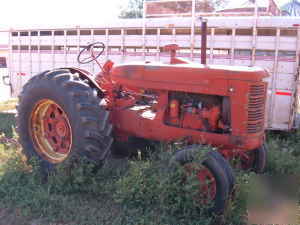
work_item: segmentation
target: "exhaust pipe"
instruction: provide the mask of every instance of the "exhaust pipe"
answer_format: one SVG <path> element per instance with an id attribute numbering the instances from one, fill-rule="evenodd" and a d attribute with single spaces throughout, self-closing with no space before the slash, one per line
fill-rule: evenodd
<path id="1" fill-rule="evenodd" d="M 200 16 L 201 24 L 201 64 L 202 64 L 206 65 L 206 57 L 207 41 L 207 19 L 205 19 L 201 17 Z"/>

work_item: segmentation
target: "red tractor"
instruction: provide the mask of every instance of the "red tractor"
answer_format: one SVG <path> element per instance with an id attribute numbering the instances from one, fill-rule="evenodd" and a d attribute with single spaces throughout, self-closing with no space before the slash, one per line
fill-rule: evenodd
<path id="1" fill-rule="evenodd" d="M 240 158 L 242 167 L 260 172 L 264 169 L 266 158 L 264 123 L 267 84 L 262 80 L 268 76 L 267 72 L 258 68 L 223 66 L 213 66 L 191 62 L 176 57 L 177 45 L 167 45 L 164 50 L 171 51 L 171 59 L 169 64 L 150 62 L 128 63 L 117 65 L 108 60 L 103 66 L 96 59 L 104 52 L 105 47 L 103 43 L 93 43 L 84 48 L 77 57 L 80 63 L 87 63 L 96 61 L 101 68 L 101 72 L 94 76 L 85 70 L 76 68 L 61 68 L 43 72 L 33 77 L 24 87 L 19 99 L 18 116 L 18 131 L 23 149 L 28 158 L 37 157 L 41 163 L 40 167 L 44 172 L 48 172 L 67 159 L 77 158 L 83 156 L 101 166 L 110 153 L 113 147 L 119 151 L 134 139 L 172 142 L 184 139 L 188 146 L 175 154 L 175 159 L 184 164 L 189 163 L 188 153 L 193 151 L 195 145 L 209 145 L 218 149 L 207 154 L 203 163 L 204 169 L 199 170 L 198 175 L 199 180 L 207 184 L 206 188 L 201 188 L 213 202 L 213 211 L 220 212 L 224 209 L 234 184 L 234 177 L 228 160 Z M 102 48 L 96 51 L 95 47 Z"/>

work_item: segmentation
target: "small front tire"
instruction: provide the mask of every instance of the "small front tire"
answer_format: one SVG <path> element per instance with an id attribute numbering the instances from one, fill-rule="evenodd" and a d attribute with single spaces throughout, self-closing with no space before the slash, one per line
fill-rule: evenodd
<path id="1" fill-rule="evenodd" d="M 262 146 L 254 150 L 249 151 L 243 154 L 245 154 L 246 155 L 241 155 L 240 160 L 241 166 L 243 170 L 253 171 L 254 172 L 259 174 L 263 173 L 266 167 L 267 159 L 267 148 L 265 144 L 262 145 Z"/>
<path id="2" fill-rule="evenodd" d="M 203 202 L 208 204 L 208 200 L 211 204 L 212 202 L 212 206 L 206 210 L 210 213 L 218 214 L 222 214 L 226 208 L 229 199 L 230 187 L 229 180 L 227 176 L 226 172 L 220 163 L 214 155 L 220 153 L 216 152 L 208 152 L 205 157 L 204 161 L 199 166 L 200 170 L 196 172 L 200 182 L 199 183 L 201 186 L 204 183 L 211 184 L 206 188 L 201 190 L 208 189 L 208 196 L 204 193 L 198 193 L 203 197 L 207 196 L 210 198 Z M 187 168 L 187 174 L 191 173 L 190 168 L 195 168 L 195 165 L 189 166 L 190 164 L 194 164 L 192 154 L 196 152 L 193 152 L 194 146 L 188 147 L 179 151 L 175 153 L 173 159 L 186 168 Z"/>

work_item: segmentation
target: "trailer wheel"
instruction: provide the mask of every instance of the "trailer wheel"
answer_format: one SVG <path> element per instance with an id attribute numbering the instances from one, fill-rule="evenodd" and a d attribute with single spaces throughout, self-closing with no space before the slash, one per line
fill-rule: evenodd
<path id="1" fill-rule="evenodd" d="M 240 156 L 241 166 L 243 170 L 248 170 L 253 171 L 256 173 L 263 173 L 265 169 L 266 165 L 267 157 L 267 148 L 265 144 L 262 145 L 262 146 L 254 150 L 248 152 Z"/>
<path id="2" fill-rule="evenodd" d="M 209 213 L 222 214 L 226 208 L 229 197 L 230 186 L 228 178 L 226 173 L 224 169 L 220 163 L 215 157 L 213 152 L 209 152 L 206 156 L 204 161 L 200 164 L 193 162 L 190 156 L 191 149 L 187 148 L 176 152 L 174 157 L 175 161 L 176 161 L 186 168 L 187 174 L 195 173 L 198 179 L 199 183 L 199 193 L 196 193 L 196 198 L 200 199 L 199 204 L 202 205 L 204 204 L 209 205 L 213 205 L 207 209 Z"/>
<path id="3" fill-rule="evenodd" d="M 17 120 L 19 137 L 25 155 L 30 159 L 34 157 L 38 159 L 41 172 L 47 174 L 54 169 L 56 165 L 67 161 L 71 162 L 80 158 L 84 157 L 98 166 L 103 164 L 110 151 L 110 147 L 113 140 L 111 136 L 111 125 L 108 120 L 109 112 L 100 106 L 100 100 L 95 89 L 93 89 L 76 74 L 72 74 L 69 70 L 63 69 L 58 69 L 41 73 L 35 76 L 28 81 L 24 87 L 19 97 L 18 116 Z"/>

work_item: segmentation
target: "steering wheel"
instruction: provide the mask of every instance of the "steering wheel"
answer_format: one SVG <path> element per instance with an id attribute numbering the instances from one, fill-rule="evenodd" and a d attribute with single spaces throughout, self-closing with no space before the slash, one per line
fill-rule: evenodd
<path id="1" fill-rule="evenodd" d="M 95 42 L 88 45 L 81 50 L 78 55 L 77 58 L 78 63 L 82 64 L 86 64 L 96 60 L 98 58 L 102 55 L 105 49 L 105 44 L 102 42 Z M 90 56 L 86 57 L 87 58 L 82 58 L 83 54 L 86 50 L 87 51 L 90 53 Z M 95 54 L 95 52 L 94 48 L 100 48 L 102 49 L 98 52 L 100 53 Z"/>

